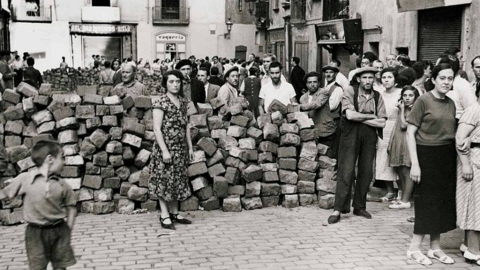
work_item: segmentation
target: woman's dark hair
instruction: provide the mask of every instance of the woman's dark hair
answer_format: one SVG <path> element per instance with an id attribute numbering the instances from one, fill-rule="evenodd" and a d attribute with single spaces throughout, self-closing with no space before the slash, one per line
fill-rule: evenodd
<path id="1" fill-rule="evenodd" d="M 37 167 L 41 167 L 44 163 L 47 156 L 50 155 L 54 157 L 58 157 L 58 155 L 62 152 L 62 148 L 58 142 L 42 140 L 42 141 L 37 142 L 33 147 L 31 151 L 31 155 L 33 162 Z"/>
<path id="2" fill-rule="evenodd" d="M 404 98 L 403 97 L 404 92 L 409 91 L 413 91 L 415 96 L 415 102 L 420 95 L 418 89 L 411 85 L 406 85 L 402 88 L 399 101 L 400 101 Z"/>
<path id="3" fill-rule="evenodd" d="M 419 79 L 424 75 L 425 71 L 426 68 L 427 70 L 427 67 L 430 67 L 431 71 L 434 67 L 434 66 L 431 61 L 425 60 L 427 61 L 417 61 L 412 67 L 415 73 L 415 79 Z"/>
<path id="4" fill-rule="evenodd" d="M 436 79 L 440 71 L 447 69 L 453 69 L 451 65 L 446 63 L 441 63 L 439 64 L 433 68 L 432 73 L 432 78 L 435 79 Z"/>
<path id="5" fill-rule="evenodd" d="M 460 68 L 460 64 L 458 59 L 453 60 L 451 59 L 447 56 L 442 56 L 440 59 L 439 64 L 446 64 L 450 65 L 452 70 L 453 70 L 455 76 L 457 74 Z M 432 75 L 433 77 L 433 73 L 432 71 Z"/>
<path id="6" fill-rule="evenodd" d="M 105 61 L 104 65 L 106 69 L 107 68 L 110 68 L 111 67 L 111 63 L 109 61 Z"/>
<path id="7" fill-rule="evenodd" d="M 29 57 L 25 60 L 27 61 L 27 65 L 30 66 L 34 66 L 35 62 L 34 58 L 30 57 Z"/>
<path id="8" fill-rule="evenodd" d="M 427 67 L 424 61 L 418 61 L 413 64 L 412 69 L 414 70 L 415 74 L 415 79 L 420 79 L 424 75 L 426 67 Z"/>
<path id="9" fill-rule="evenodd" d="M 409 57 L 410 56 L 408 56 L 404 54 L 401 54 L 397 56 L 397 61 L 400 61 L 402 64 L 403 65 L 407 67 L 410 66 L 410 61 L 411 61 Z"/>
<path id="10" fill-rule="evenodd" d="M 415 81 L 415 71 L 411 68 L 408 67 L 401 70 L 398 74 L 398 78 L 396 82 L 397 83 L 397 87 L 403 87 L 407 85 L 412 85 Z"/>
<path id="11" fill-rule="evenodd" d="M 249 70 L 249 76 L 250 76 L 254 75 L 258 77 L 258 72 L 259 70 L 254 66 L 252 66 Z"/>
<path id="12" fill-rule="evenodd" d="M 172 75 L 180 79 L 181 84 L 180 87 L 179 95 L 183 97 L 183 82 L 184 78 L 181 72 L 177 70 L 170 70 L 165 73 L 162 78 L 161 86 L 167 91 L 167 83 L 169 75 Z"/>
<path id="13" fill-rule="evenodd" d="M 397 80 L 398 74 L 397 70 L 393 67 L 386 67 L 388 68 L 384 68 L 380 73 L 380 79 L 383 75 L 384 74 L 389 72 L 392 73 L 395 79 L 395 83 Z"/>

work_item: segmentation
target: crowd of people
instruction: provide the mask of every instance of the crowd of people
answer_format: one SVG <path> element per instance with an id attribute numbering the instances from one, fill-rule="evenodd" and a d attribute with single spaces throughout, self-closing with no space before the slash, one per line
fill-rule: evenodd
<path id="1" fill-rule="evenodd" d="M 38 89 L 42 85 L 43 81 L 40 71 L 34 68 L 35 63 L 35 59 L 31 57 L 28 52 L 23 53 L 23 58 L 21 58 L 17 51 L 9 52 L 11 51 L 0 51 L 0 101 L 1 99 L 1 93 L 6 89 L 13 89 L 19 85 L 22 82 L 28 83 Z"/>
<path id="2" fill-rule="evenodd" d="M 418 61 L 412 64 L 408 56 L 390 54 L 382 62 L 374 53 L 366 52 L 356 61 L 357 67 L 344 75 L 340 71 L 341 62 L 334 59 L 319 72 L 306 72 L 299 66 L 300 58 L 293 57 L 289 83 L 284 75 L 283 67 L 272 54 L 266 54 L 261 61 L 252 54 L 246 62 L 239 61 L 234 65 L 219 62 L 219 57 L 213 57 L 213 62 L 199 61 L 193 57 L 177 61 L 162 74 L 162 86 L 165 92 L 154 103 L 155 132 L 157 139 L 150 168 L 152 175 L 150 191 L 160 199 L 162 228 L 175 229 L 174 222 L 191 223 L 178 213 L 177 203 L 191 194 L 185 173 L 186 161 L 193 152 L 186 114 L 188 101 L 205 104 L 214 98 L 219 98 L 230 107 L 240 95 L 249 100 L 249 109 L 257 116 L 273 112 L 276 103 L 299 104 L 301 111 L 308 112 L 319 132 L 318 142 L 329 147 L 327 155 L 338 160 L 337 184 L 335 196 L 334 211 L 328 219 L 330 225 L 340 221 L 342 214 L 350 213 L 353 196 L 353 214 L 368 219 L 373 218 L 366 208 L 368 192 L 372 182 L 384 184 L 388 193 L 379 200 L 390 203 L 389 209 L 405 209 L 413 207 L 410 200 L 414 194 L 415 217 L 408 218 L 414 223 L 414 236 L 407 252 L 407 257 L 423 265 L 432 264 L 431 258 L 450 265 L 454 261 L 440 249 L 440 235 L 458 227 L 466 231 L 465 243 L 461 248 L 466 259 L 480 263 L 480 226 L 475 210 L 480 203 L 480 193 L 475 188 L 480 180 L 477 167 L 480 144 L 478 132 L 480 107 L 477 101 L 480 94 L 480 56 L 470 61 L 476 78 L 468 82 L 459 51 L 453 48 L 446 51 L 436 62 Z M 141 95 L 134 83 L 135 71 L 146 67 L 127 63 L 122 68 L 123 82 L 114 88 L 114 95 Z M 430 249 L 425 256 L 420 250 L 420 246 L 426 234 L 430 235 Z M 124 74 L 130 74 L 131 81 L 125 80 Z"/>
<path id="3" fill-rule="evenodd" d="M 380 201 L 392 202 L 388 207 L 394 210 L 411 208 L 410 197 L 414 196 L 414 234 L 406 257 L 423 265 L 431 265 L 433 259 L 445 264 L 455 263 L 440 247 L 440 235 L 458 227 L 465 231 L 465 242 L 460 248 L 467 260 L 480 265 L 480 216 L 475 212 L 480 203 L 480 94 L 480 56 L 473 58 L 471 64 L 475 78 L 468 82 L 459 49 L 451 48 L 435 62 L 417 61 L 412 64 L 408 56 L 389 54 L 383 62 L 373 52 L 367 52 L 357 59 L 355 69 L 344 75 L 340 71 L 341 62 L 334 59 L 319 71 L 305 72 L 300 66 L 300 58 L 293 57 L 289 83 L 284 75 L 283 67 L 273 54 L 265 54 L 261 60 L 252 53 L 248 61 L 238 60 L 233 64 L 216 56 L 198 60 L 193 56 L 188 59 L 169 61 L 155 60 L 151 66 L 145 61 L 134 62 L 130 59 L 108 61 L 94 54 L 92 67 L 101 69 L 100 84 L 113 85 L 111 95 L 135 97 L 148 94 L 143 84 L 136 79 L 139 70 L 150 70 L 161 75 L 161 94 L 152 101 L 155 141 L 149 166 L 150 173 L 149 188 L 152 197 L 159 198 L 161 227 L 175 230 L 175 223 L 188 224 L 193 222 L 178 213 L 178 202 L 187 199 L 192 193 L 187 175 L 188 160 L 193 158 L 194 153 L 187 116 L 188 104 L 207 103 L 216 97 L 229 106 L 241 95 L 248 100 L 250 110 L 257 116 L 273 112 L 278 103 L 297 105 L 312 118 L 319 135 L 318 142 L 328 146 L 327 156 L 338 160 L 334 210 L 328 219 L 329 224 L 339 223 L 342 214 L 350 213 L 352 200 L 353 214 L 368 219 L 372 218 L 366 206 L 368 192 L 372 182 L 383 182 L 388 192 Z M 21 174 L 0 192 L 0 200 L 22 194 L 30 198 L 25 201 L 26 220 L 29 224 L 26 235 L 27 242 L 38 241 L 44 245 L 65 249 L 66 255 L 55 263 L 61 268 L 75 263 L 69 242 L 69 230 L 73 228 L 75 200 L 70 189 L 54 176 L 62 167 L 62 148 L 51 142 L 39 142 L 32 150 L 32 157 L 38 169 Z M 10 71 L 3 72 L 4 65 L 15 70 L 23 69 L 24 79 L 29 70 L 14 62 L 8 65 L 9 55 L 2 51 L 0 69 L 5 82 L 19 73 Z M 67 240 L 51 244 L 48 239 L 41 239 L 43 231 L 61 227 L 56 236 Z M 47 199 L 38 193 L 45 185 L 58 193 L 57 200 Z M 426 234 L 430 236 L 430 248 L 425 255 L 420 248 Z M 38 257 L 31 256 L 32 250 L 26 248 L 30 263 L 38 263 Z M 51 207 L 48 213 L 32 205 Z M 68 67 L 63 58 L 61 68 Z M 225 111 L 224 118 L 230 116 Z"/>

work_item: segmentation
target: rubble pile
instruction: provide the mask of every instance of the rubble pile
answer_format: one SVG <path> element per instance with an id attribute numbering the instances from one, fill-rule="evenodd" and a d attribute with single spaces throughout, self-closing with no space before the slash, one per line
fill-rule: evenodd
<path id="1" fill-rule="evenodd" d="M 156 210 L 158 198 L 150 197 L 148 191 L 149 170 L 148 166 L 155 137 L 153 130 L 152 100 L 159 96 L 124 97 L 108 96 L 112 87 L 77 86 L 76 92 L 59 94 L 52 91 L 52 85 L 46 83 L 38 90 L 23 82 L 16 90 L 6 89 L 1 106 L 6 109 L 0 115 L 0 141 L 4 144 L 8 159 L 8 167 L 0 181 L 0 189 L 9 184 L 11 178 L 34 167 L 29 151 L 38 140 L 56 140 L 62 145 L 65 157 L 65 165 L 61 175 L 77 194 L 80 210 L 87 213 L 104 214 L 116 211 L 120 213 L 131 213 L 136 209 Z M 188 114 L 195 155 L 187 170 L 194 196 L 180 203 L 180 210 L 185 211 L 222 209 L 235 212 L 279 205 L 289 208 L 319 203 L 324 208 L 332 207 L 335 184 L 335 161 L 325 156 L 326 147 L 315 142 L 317 136 L 312 121 L 305 112 L 300 112 L 298 105 L 283 106 L 279 101 L 272 106 L 273 113 L 264 115 L 256 119 L 251 111 L 247 110 L 248 104 L 245 98 L 237 98 L 233 106 L 226 107 L 220 99 L 213 99 L 210 104 L 189 104 Z M 10 201 L 3 202 L 0 212 L 0 218 L 6 223 L 13 223 L 21 218 L 22 199 L 18 197 Z"/>

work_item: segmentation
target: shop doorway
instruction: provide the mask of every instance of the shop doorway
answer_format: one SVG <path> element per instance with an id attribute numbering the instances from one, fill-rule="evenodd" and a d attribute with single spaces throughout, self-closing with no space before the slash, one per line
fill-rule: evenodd
<path id="1" fill-rule="evenodd" d="M 113 36 L 83 36 L 83 51 L 84 65 L 85 67 L 89 66 L 93 62 L 92 55 L 96 55 L 105 56 L 106 60 L 111 62 L 114 58 L 122 59 L 122 38 Z"/>
<path id="2" fill-rule="evenodd" d="M 155 38 L 156 51 L 155 58 L 162 60 L 168 59 L 172 60 L 176 58 L 179 59 L 186 59 L 186 35 L 185 35 L 179 33 L 169 32 L 166 33 L 158 34 Z"/>

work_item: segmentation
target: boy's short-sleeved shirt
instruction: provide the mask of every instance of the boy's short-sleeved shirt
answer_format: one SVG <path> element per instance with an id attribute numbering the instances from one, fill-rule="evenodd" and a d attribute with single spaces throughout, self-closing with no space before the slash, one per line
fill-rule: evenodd
<path id="1" fill-rule="evenodd" d="M 276 89 L 271 81 L 270 82 L 262 86 L 259 95 L 260 98 L 264 99 L 264 109 L 266 113 L 272 101 L 276 99 L 285 105 L 290 104 L 292 98 L 296 97 L 296 93 L 293 87 L 290 83 L 284 82 L 282 81 L 279 89 Z"/>
<path id="2" fill-rule="evenodd" d="M 23 195 L 23 210 L 24 220 L 29 223 L 40 225 L 49 225 L 67 217 L 66 206 L 75 206 L 77 202 L 76 195 L 68 184 L 62 179 L 54 175 L 49 176 L 48 179 L 37 170 L 35 169 L 31 171 L 23 173 L 12 179 L 11 184 L 0 191 L 9 197 Z"/>

